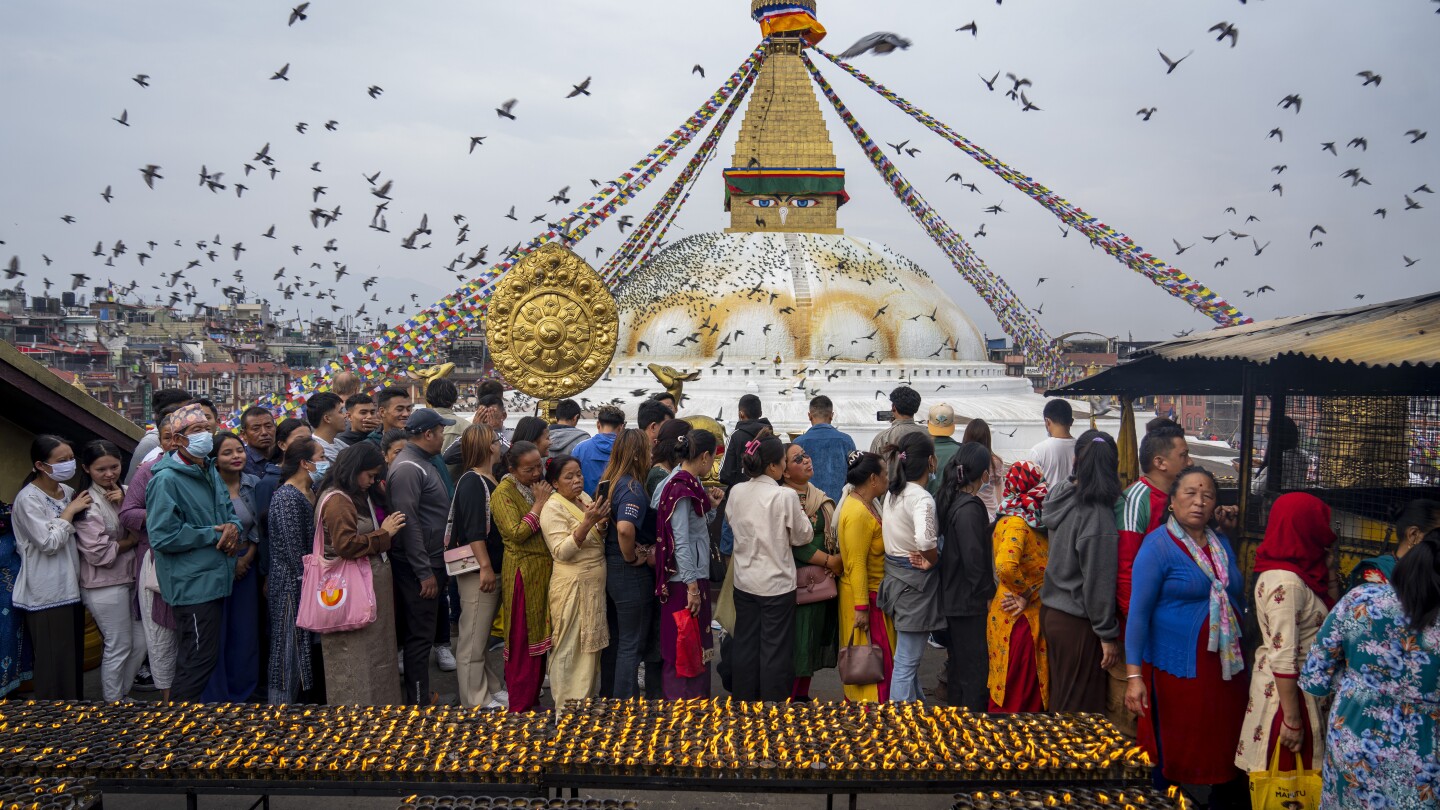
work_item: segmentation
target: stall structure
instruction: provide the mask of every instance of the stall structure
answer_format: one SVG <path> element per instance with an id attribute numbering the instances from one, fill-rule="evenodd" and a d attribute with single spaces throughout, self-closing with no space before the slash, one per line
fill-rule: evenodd
<path id="1" fill-rule="evenodd" d="M 1342 574 L 1364 558 L 1392 550 L 1397 543 L 1389 524 L 1400 506 L 1414 498 L 1440 498 L 1440 291 L 1409 298 L 1340 311 L 1302 315 L 1231 327 L 1164 342 L 1136 352 L 1132 361 L 1046 393 L 1074 398 L 1110 394 L 1129 402 L 1146 395 L 1240 395 L 1242 404 L 1235 490 L 1222 493 L 1222 501 L 1238 502 L 1242 514 L 1241 546 L 1247 566 L 1262 535 L 1271 503 L 1283 492 L 1310 492 L 1330 505 L 1340 544 Z"/>

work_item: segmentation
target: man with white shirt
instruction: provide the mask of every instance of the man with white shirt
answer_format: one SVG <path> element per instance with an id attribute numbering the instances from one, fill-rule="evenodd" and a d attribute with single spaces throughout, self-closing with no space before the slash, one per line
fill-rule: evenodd
<path id="1" fill-rule="evenodd" d="M 313 395 L 307 400 L 305 407 L 306 418 L 312 429 L 312 438 L 321 446 L 325 459 L 333 464 L 339 452 L 348 445 L 337 437 L 346 429 L 346 420 L 344 402 L 337 394 L 330 392 L 321 392 Z"/>
<path id="2" fill-rule="evenodd" d="M 1073 422 L 1073 411 L 1068 401 L 1061 399 L 1051 399 L 1046 404 L 1043 411 L 1044 421 L 1048 437 L 1033 447 L 1030 458 L 1043 471 L 1046 483 L 1053 488 L 1070 477 L 1074 467 L 1075 441 L 1071 433 Z"/>

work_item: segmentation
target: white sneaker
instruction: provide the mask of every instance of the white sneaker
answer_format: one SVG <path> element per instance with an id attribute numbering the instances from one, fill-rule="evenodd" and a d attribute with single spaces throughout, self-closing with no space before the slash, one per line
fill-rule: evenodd
<path id="1" fill-rule="evenodd" d="M 492 701 L 497 701 L 504 706 L 508 706 L 509 700 L 509 695 L 507 690 L 502 689 L 494 693 L 492 697 Z"/>
<path id="2" fill-rule="evenodd" d="M 480 707 L 483 711 L 493 711 L 504 710 L 508 708 L 508 700 L 502 700 L 498 695 L 491 698 L 484 706 Z"/>
<path id="3" fill-rule="evenodd" d="M 449 645 L 439 645 L 436 648 L 438 666 L 441 671 L 448 672 L 454 672 L 457 668 L 457 664 L 452 650 Z"/>
<path id="4" fill-rule="evenodd" d="M 403 650 L 398 653 L 399 669 L 399 673 L 403 676 L 405 672 L 404 658 L 404 654 Z"/>
<path id="5" fill-rule="evenodd" d="M 932 634 L 927 637 L 927 645 L 932 648 L 942 650 L 946 649 L 946 646 L 938 642 Z"/>

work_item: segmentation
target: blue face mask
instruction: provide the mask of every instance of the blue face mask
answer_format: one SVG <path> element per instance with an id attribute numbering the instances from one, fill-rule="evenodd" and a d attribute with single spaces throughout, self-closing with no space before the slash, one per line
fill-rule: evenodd
<path id="1" fill-rule="evenodd" d="M 196 434 L 192 434 L 187 437 L 187 450 L 190 455 L 197 459 L 208 457 L 213 449 L 213 435 L 209 431 Z"/>
<path id="2" fill-rule="evenodd" d="M 331 462 L 328 460 L 322 460 L 316 463 L 316 469 L 309 474 L 313 482 L 319 483 L 331 467 Z"/>

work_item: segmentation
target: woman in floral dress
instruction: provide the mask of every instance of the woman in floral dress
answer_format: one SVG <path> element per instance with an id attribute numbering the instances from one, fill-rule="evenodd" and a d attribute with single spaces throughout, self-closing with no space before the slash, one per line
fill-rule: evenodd
<path id="1" fill-rule="evenodd" d="M 1432 530 L 1397 564 L 1390 584 L 1363 584 L 1346 594 L 1330 613 L 1308 657 L 1300 679 L 1301 689 L 1314 696 L 1335 695 L 1327 727 L 1321 809 L 1366 808 L 1402 810 L 1440 807 L 1440 750 L 1437 746 L 1437 728 L 1440 724 L 1440 530 Z"/>

